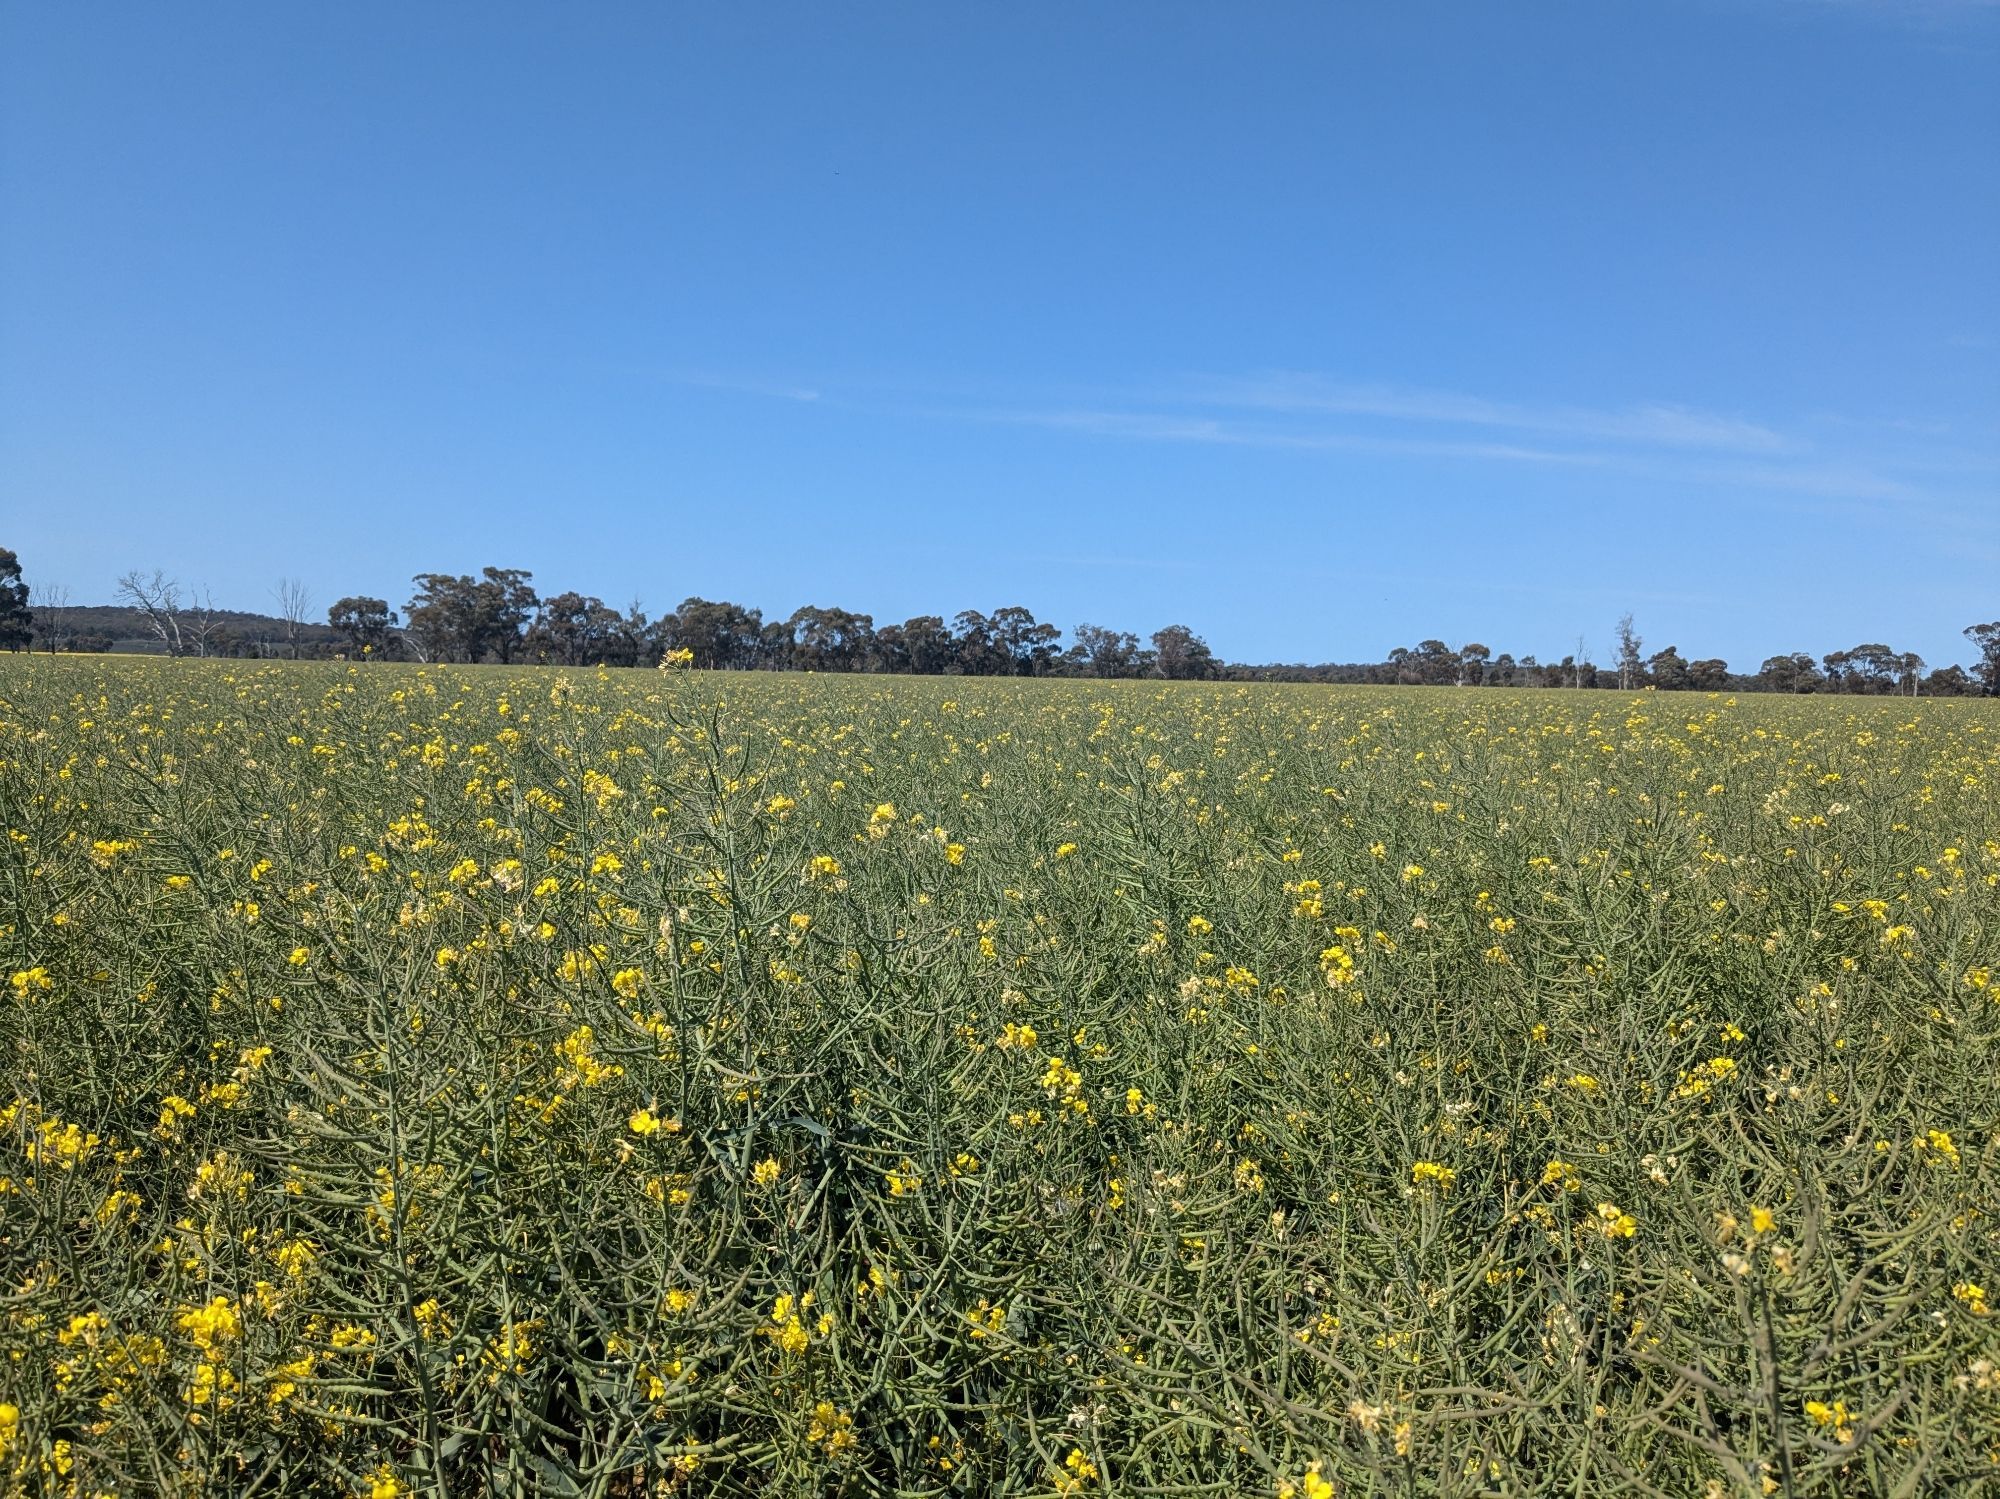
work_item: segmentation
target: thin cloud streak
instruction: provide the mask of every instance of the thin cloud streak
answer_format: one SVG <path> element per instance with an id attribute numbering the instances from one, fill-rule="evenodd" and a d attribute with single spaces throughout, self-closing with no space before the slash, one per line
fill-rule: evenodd
<path id="1" fill-rule="evenodd" d="M 1617 410 L 1516 404 L 1453 392 L 1333 381 L 1313 374 L 1279 374 L 1227 380 L 1059 405 L 926 402 L 881 404 L 834 395 L 824 403 L 864 414 L 930 421 L 1009 425 L 1125 441 L 1569 468 L 1649 480 L 1794 496 L 1834 514 L 1858 502 L 1885 507 L 1938 506 L 1938 492 L 1889 470 L 1986 478 L 1993 459 L 1960 450 L 1907 454 L 1870 465 L 1821 454 L 1810 440 L 1748 420 L 1655 401 Z M 695 372 L 667 374 L 674 383 L 800 403 L 823 401 L 818 388 Z M 1482 440 L 1470 435 L 1400 435 L 1328 425 L 1331 417 L 1539 435 L 1544 442 Z M 1982 505 L 1992 497 L 1982 493 L 1959 499 Z M 1821 428 L 1836 422 L 1824 412 L 1812 419 Z"/>
<path id="2" fill-rule="evenodd" d="M 971 408 L 935 409 L 921 413 L 930 417 L 1038 427 L 1142 441 L 1195 443 L 1294 450 L 1356 451 L 1400 456 L 1462 458 L 1548 464 L 1595 465 L 1606 461 L 1601 454 L 1563 452 L 1512 444 L 1423 439 L 1403 439 L 1342 432 L 1290 432 L 1244 426 L 1209 417 L 1182 417 L 1150 412 L 1105 410 L 1100 408 Z"/>
<path id="3" fill-rule="evenodd" d="M 1194 443 L 1298 451 L 1355 452 L 1399 457 L 1564 466 L 1671 483 L 1687 483 L 1808 496 L 1832 502 L 1863 501 L 1909 505 L 1933 498 L 1928 492 L 1904 480 L 1862 466 L 1809 459 L 1802 452 L 1796 462 L 1715 462 L 1714 456 L 1589 448 L 1565 450 L 1550 447 L 1440 439 L 1396 438 L 1349 432 L 1282 430 L 1236 424 L 1220 418 L 1086 408 L 979 408 L 932 410 L 920 414 L 936 418 L 1013 424 L 1142 442 Z"/>
<path id="4" fill-rule="evenodd" d="M 1201 394 L 1205 403 L 1275 412 L 1357 416 L 1425 424 L 1488 427 L 1574 439 L 1677 448 L 1687 447 L 1774 454 L 1797 450 L 1799 444 L 1772 429 L 1747 420 L 1664 403 L 1647 403 L 1617 411 L 1563 406 L 1531 407 L 1453 392 L 1338 382 L 1317 375 L 1283 373 L 1254 379 L 1221 383 Z"/>
<path id="5" fill-rule="evenodd" d="M 1552 584 L 1542 581 L 1517 581 L 1496 577 L 1463 577 L 1455 574 L 1369 571 L 1365 584 L 1353 590 L 1359 594 L 1396 589 L 1433 592 L 1439 596 L 1464 594 L 1550 598 L 1595 605 L 1609 598 L 1628 603 L 1684 607 L 1716 607 L 1724 601 L 1711 593 L 1679 590 L 1630 589 L 1622 584 L 1583 586 Z M 1322 582 L 1353 582 L 1352 574 L 1261 558 L 1244 566 L 1258 575 Z"/>
<path id="6" fill-rule="evenodd" d="M 1739 465 L 1687 470 L 1685 477 L 1723 485 L 1737 485 L 1846 499 L 1886 501 L 1912 501 L 1923 497 L 1920 491 L 1905 482 L 1868 471 L 1841 465 L 1814 464 L 1791 468 L 1768 465 Z"/>

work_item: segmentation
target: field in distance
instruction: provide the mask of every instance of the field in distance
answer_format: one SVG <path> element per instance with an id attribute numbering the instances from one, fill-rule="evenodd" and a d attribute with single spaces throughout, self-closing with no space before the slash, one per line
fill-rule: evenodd
<path id="1" fill-rule="evenodd" d="M 821 1494 L 1972 1494 L 2000 1485 L 2000 702 L 836 677 L 0 657 L 0 1046 L 0 1494 Z"/>

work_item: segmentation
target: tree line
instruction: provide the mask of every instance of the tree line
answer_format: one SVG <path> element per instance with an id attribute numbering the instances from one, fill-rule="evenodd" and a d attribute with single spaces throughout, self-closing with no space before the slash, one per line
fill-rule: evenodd
<path id="1" fill-rule="evenodd" d="M 163 572 L 129 571 L 116 585 L 117 609 L 78 609 L 63 588 L 29 589 L 16 554 L 0 547 L 0 649 L 110 650 L 121 625 L 147 647 L 172 656 L 278 656 L 469 663 L 651 667 L 673 652 L 697 668 L 939 675 L 1280 681 L 1407 685 L 1933 695 L 2000 695 L 2000 620 L 1964 630 L 1977 655 L 1970 663 L 1932 667 L 1917 654 L 1870 642 L 1816 657 L 1804 650 L 1771 656 L 1753 673 L 1735 672 L 1719 657 L 1687 658 L 1673 645 L 1649 652 L 1629 614 L 1617 621 L 1609 664 L 1595 664 L 1584 642 L 1557 661 L 1430 639 L 1392 649 L 1381 662 L 1268 665 L 1224 664 L 1187 625 L 1170 624 L 1145 636 L 1084 622 L 1065 634 L 1018 605 L 878 625 L 870 614 L 813 604 L 768 621 L 759 609 L 696 597 L 653 619 L 635 602 L 622 610 L 575 590 L 541 596 L 528 569 L 489 567 L 474 574 L 420 573 L 400 610 L 381 598 L 356 594 L 335 600 L 319 623 L 307 585 L 289 577 L 273 587 L 274 614 L 221 610 L 206 591 L 189 590 Z"/>
<path id="2" fill-rule="evenodd" d="M 1972 625 L 1963 631 L 1977 655 L 1969 665 L 1949 664 L 1931 669 L 1919 654 L 1869 642 L 1816 657 L 1804 650 L 1767 657 L 1754 673 L 1736 672 L 1721 658 L 1688 659 L 1672 644 L 1648 654 L 1629 614 L 1618 622 L 1610 665 L 1594 664 L 1580 642 L 1576 652 L 1545 663 L 1532 654 L 1517 657 L 1476 642 L 1454 647 L 1434 638 L 1390 651 L 1385 662 L 1369 663 L 1230 668 L 1228 673 L 1270 680 L 1402 685 L 1593 688 L 1932 696 L 2000 695 L 2000 622 Z"/>
<path id="3" fill-rule="evenodd" d="M 684 652 L 696 668 L 727 670 L 804 670 L 942 675 L 1216 678 L 1224 671 L 1205 642 L 1182 624 L 1164 626 L 1144 645 L 1136 634 L 1080 624 L 1065 647 L 1062 631 L 1019 606 L 962 611 L 951 619 L 929 614 L 878 626 L 872 615 L 837 607 L 803 606 L 782 619 L 766 620 L 759 609 L 696 597 L 651 620 L 636 602 L 621 612 L 595 597 L 571 591 L 541 598 L 526 570 L 488 567 L 479 576 L 421 573 L 400 616 L 384 599 L 358 596 L 338 600 L 327 619 L 350 653 L 434 661 L 636 666 L 654 664 L 670 652 Z"/>

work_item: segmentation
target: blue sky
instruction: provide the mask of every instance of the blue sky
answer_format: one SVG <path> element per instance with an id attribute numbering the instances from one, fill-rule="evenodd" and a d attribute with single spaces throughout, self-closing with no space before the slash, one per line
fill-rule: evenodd
<path id="1" fill-rule="evenodd" d="M 404 602 L 412 572 L 500 565 L 657 612 L 696 592 L 784 612 L 809 601 L 901 617 L 1020 603 L 1059 624 L 1190 625 L 1232 660 L 1372 659 L 1426 635 L 1560 657 L 1583 634 L 1600 660 L 1626 608 L 1648 640 L 1753 669 L 1765 653 L 1883 640 L 1941 663 L 1970 656 L 1957 631 L 2000 607 L 2000 7 L 1795 0 L 1490 5 L 47 5 L 0 0 L 0 535 L 37 579 L 98 601 L 128 567 L 162 567 L 235 607 L 266 607 L 277 577 Z"/>

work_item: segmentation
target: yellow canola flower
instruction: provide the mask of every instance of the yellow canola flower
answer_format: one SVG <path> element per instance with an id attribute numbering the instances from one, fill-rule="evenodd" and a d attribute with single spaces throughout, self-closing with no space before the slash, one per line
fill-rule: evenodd
<path id="1" fill-rule="evenodd" d="M 1321 1474 L 1321 1464 L 1316 1461 L 1311 1463 L 1297 1480 L 1281 1479 L 1276 1486 L 1276 1499 L 1332 1499 L 1335 1494 L 1334 1486 Z"/>
<path id="2" fill-rule="evenodd" d="M 1073 1495 L 1082 1493 L 1099 1478 L 1099 1471 L 1096 1465 L 1081 1449 L 1073 1447 L 1065 1459 L 1062 1469 L 1050 1469 L 1050 1482 L 1058 1495 Z"/>
<path id="3" fill-rule="evenodd" d="M 853 1431 L 853 1419 L 850 1413 L 839 1409 L 831 1401 L 821 1400 L 814 1407 L 807 1430 L 807 1442 L 822 1449 L 828 1456 L 838 1457 L 853 1448 L 858 1441 Z"/>
<path id="4" fill-rule="evenodd" d="M 1607 1239 L 1633 1238 L 1637 1230 L 1637 1220 L 1630 1214 L 1625 1212 L 1609 1201 L 1597 1204 L 1594 1228 Z"/>
<path id="5" fill-rule="evenodd" d="M 216 1296 L 203 1305 L 183 1307 L 176 1318 L 176 1326 L 196 1347 L 206 1354 L 213 1355 L 237 1338 L 241 1331 L 241 1317 L 235 1305 L 228 1297 Z"/>
<path id="6" fill-rule="evenodd" d="M 1420 1160 L 1413 1164 L 1411 1175 L 1413 1185 L 1432 1187 L 1441 1192 L 1449 1191 L 1455 1182 L 1457 1174 L 1455 1169 L 1432 1161 Z"/>
<path id="7" fill-rule="evenodd" d="M 1823 1431 L 1831 1431 L 1836 1441 L 1847 1443 L 1853 1440 L 1855 1415 L 1841 1399 L 1830 1403 L 1813 1399 L 1804 1404 L 1805 1413 L 1815 1426 Z"/>

